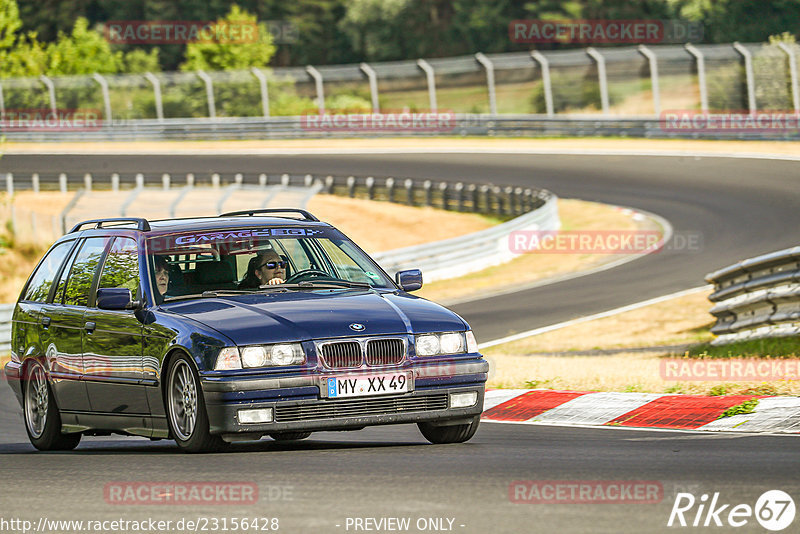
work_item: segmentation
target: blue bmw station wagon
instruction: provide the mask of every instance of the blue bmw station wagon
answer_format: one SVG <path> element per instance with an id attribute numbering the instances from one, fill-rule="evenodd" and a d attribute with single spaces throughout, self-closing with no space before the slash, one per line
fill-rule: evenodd
<path id="1" fill-rule="evenodd" d="M 186 452 L 217 451 L 230 442 L 259 439 L 298 440 L 320 430 L 356 430 L 373 425 L 417 423 L 422 435 L 433 444 L 468 441 L 478 429 L 489 365 L 478 352 L 475 337 L 464 319 L 441 306 L 409 294 L 423 286 L 420 270 L 398 272 L 393 281 L 372 259 L 342 233 L 304 210 L 271 209 L 229 213 L 217 217 L 156 221 L 141 219 L 104 219 L 81 222 L 52 246 L 24 286 L 13 315 L 11 360 L 4 369 L 23 409 L 26 430 L 33 445 L 40 450 L 65 450 L 77 447 L 82 435 L 122 434 L 174 440 Z"/>

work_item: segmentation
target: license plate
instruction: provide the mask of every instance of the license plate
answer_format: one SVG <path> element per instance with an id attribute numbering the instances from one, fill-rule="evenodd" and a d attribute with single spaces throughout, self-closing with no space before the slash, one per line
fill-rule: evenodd
<path id="1" fill-rule="evenodd" d="M 406 373 L 336 377 L 329 377 L 325 379 L 325 390 L 328 398 L 342 398 L 404 393 L 412 390 L 410 383 L 410 376 Z"/>

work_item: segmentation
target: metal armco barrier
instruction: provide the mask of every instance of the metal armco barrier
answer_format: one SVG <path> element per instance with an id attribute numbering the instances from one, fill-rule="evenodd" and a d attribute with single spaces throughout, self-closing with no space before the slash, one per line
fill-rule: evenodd
<path id="1" fill-rule="evenodd" d="M 508 240 L 512 232 L 524 230 L 533 231 L 554 231 L 559 229 L 561 225 L 557 207 L 557 197 L 543 190 L 540 194 L 544 202 L 540 208 L 498 226 L 464 236 L 371 255 L 389 273 L 406 269 L 417 268 L 422 270 L 425 283 L 433 281 L 461 276 L 510 261 L 516 256 L 511 250 Z"/>
<path id="2" fill-rule="evenodd" d="M 731 342 L 770 337 L 794 336 L 800 334 L 800 246 L 748 259 L 708 275 L 705 280 L 715 285 L 715 292 L 708 298 L 715 304 L 710 312 L 718 320 L 711 330 L 717 337 L 712 344 L 723 345 Z"/>
<path id="3" fill-rule="evenodd" d="M 2 304 L 4 305 L 0 305 L 0 355 L 11 350 L 11 323 L 14 305 Z"/>
<path id="4" fill-rule="evenodd" d="M 599 115 L 566 115 L 557 117 L 537 114 L 499 115 L 456 113 L 445 127 L 435 129 L 389 128 L 371 130 L 340 128 L 321 129 L 308 127 L 306 118 L 300 116 L 261 118 L 199 118 L 122 120 L 95 130 L 80 131 L 60 130 L 12 130 L 0 132 L 8 141 L 23 142 L 75 142 L 197 140 L 253 140 L 315 138 L 410 137 L 475 136 L 503 137 L 604 136 L 615 136 L 678 139 L 800 140 L 799 115 L 792 115 L 793 119 L 782 118 L 782 129 L 769 126 L 725 129 L 700 129 L 688 127 L 684 130 L 659 117 L 606 117 Z"/>

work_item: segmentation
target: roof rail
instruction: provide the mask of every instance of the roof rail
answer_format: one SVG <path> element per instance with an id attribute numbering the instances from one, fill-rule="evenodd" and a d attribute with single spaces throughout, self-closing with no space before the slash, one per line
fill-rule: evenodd
<path id="1" fill-rule="evenodd" d="M 149 222 L 143 218 L 105 218 L 103 219 L 97 219 L 84 221 L 77 224 L 71 229 L 69 233 L 73 233 L 82 229 L 83 226 L 87 225 L 94 224 L 94 229 L 98 229 L 103 228 L 103 223 L 135 223 L 138 230 L 146 232 L 151 230 Z"/>
<path id="2" fill-rule="evenodd" d="M 246 216 L 253 216 L 257 214 L 282 213 L 296 213 L 301 214 L 304 218 L 304 220 L 319 222 L 319 219 L 306 210 L 295 208 L 268 208 L 264 209 L 259 209 L 239 211 L 224 213 L 218 216 L 221 217 Z"/>

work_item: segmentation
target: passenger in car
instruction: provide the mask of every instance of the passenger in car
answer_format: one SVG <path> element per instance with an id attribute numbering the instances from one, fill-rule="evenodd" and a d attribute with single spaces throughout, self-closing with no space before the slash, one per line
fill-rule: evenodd
<path id="1" fill-rule="evenodd" d="M 162 256 L 156 256 L 154 260 L 155 268 L 155 279 L 158 292 L 156 299 L 159 303 L 163 302 L 164 296 L 168 290 L 169 282 L 169 266 L 166 259 Z"/>
<path id="2" fill-rule="evenodd" d="M 274 251 L 269 251 L 251 258 L 249 262 L 246 276 L 239 284 L 240 289 L 256 288 L 265 285 L 274 285 L 284 283 L 286 275 L 287 262 L 281 259 L 279 255 Z"/>

